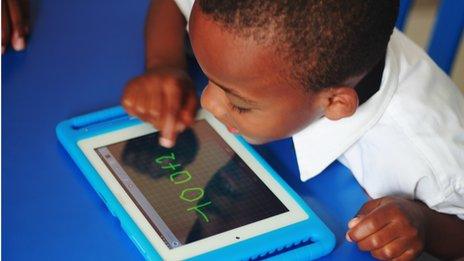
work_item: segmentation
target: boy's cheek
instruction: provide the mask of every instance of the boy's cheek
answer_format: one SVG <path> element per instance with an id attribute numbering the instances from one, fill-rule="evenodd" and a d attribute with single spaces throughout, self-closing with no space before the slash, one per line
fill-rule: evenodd
<path id="1" fill-rule="evenodd" d="M 241 114 L 233 111 L 228 112 L 232 126 L 239 130 L 239 134 L 243 136 L 250 144 L 261 144 L 284 138 L 289 137 L 304 128 L 311 123 L 311 119 L 308 119 L 308 116 L 301 112 L 297 111 L 282 110 L 275 106 L 273 108 L 256 110 Z"/>

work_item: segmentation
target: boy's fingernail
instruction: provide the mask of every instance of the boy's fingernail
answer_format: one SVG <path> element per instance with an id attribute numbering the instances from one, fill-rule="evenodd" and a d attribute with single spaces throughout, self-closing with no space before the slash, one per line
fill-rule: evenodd
<path id="1" fill-rule="evenodd" d="M 354 217 L 356 218 L 351 219 L 348 224 L 348 227 L 351 228 L 352 228 L 358 224 L 360 220 L 358 217 Z"/>
<path id="2" fill-rule="evenodd" d="M 348 234 L 347 232 L 345 236 L 345 237 L 347 241 L 352 242 L 353 242 L 349 235 Z"/>
<path id="3" fill-rule="evenodd" d="M 20 51 L 24 49 L 25 47 L 25 42 L 24 38 L 19 36 L 20 35 L 16 35 L 12 40 L 12 44 L 13 48 L 17 51 Z"/>
<path id="4" fill-rule="evenodd" d="M 163 137 L 162 136 L 159 140 L 160 145 L 166 148 L 172 148 L 174 146 L 174 142 L 171 140 L 167 139 Z"/>

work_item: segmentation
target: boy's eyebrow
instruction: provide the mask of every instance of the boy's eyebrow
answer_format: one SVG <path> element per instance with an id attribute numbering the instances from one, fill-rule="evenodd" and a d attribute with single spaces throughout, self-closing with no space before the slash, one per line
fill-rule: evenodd
<path id="1" fill-rule="evenodd" d="M 256 104 L 257 103 L 253 101 L 246 98 L 245 98 L 239 94 L 235 91 L 231 89 L 225 87 L 210 79 L 208 80 L 210 81 L 223 90 L 227 93 L 236 97 L 248 103 L 252 104 Z"/>

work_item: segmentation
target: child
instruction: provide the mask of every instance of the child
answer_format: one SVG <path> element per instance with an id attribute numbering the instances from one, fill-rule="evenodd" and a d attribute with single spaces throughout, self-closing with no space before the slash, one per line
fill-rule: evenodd
<path id="1" fill-rule="evenodd" d="M 226 125 L 231 132 L 239 133 L 251 143 L 262 143 L 286 137 L 293 136 L 302 181 L 318 174 L 333 161 L 338 159 L 352 170 L 354 176 L 372 198 L 348 224 L 347 240 L 357 243 L 360 249 L 371 252 L 374 257 L 381 259 L 407 260 L 415 258 L 424 250 L 442 258 L 456 258 L 464 256 L 464 159 L 464 97 L 444 73 L 414 44 L 401 33 L 393 29 L 398 9 L 398 1 L 389 0 L 313 1 L 219 0 L 179 1 L 157 0 L 151 5 L 146 27 L 147 48 L 146 73 L 132 80 L 126 88 L 122 102 L 127 111 L 151 123 L 162 131 L 160 143 L 167 148 L 174 145 L 176 135 L 192 123 L 197 105 L 192 82 L 185 71 L 186 63 L 183 51 L 186 20 L 193 51 L 209 82 L 201 97 L 201 105 Z"/>

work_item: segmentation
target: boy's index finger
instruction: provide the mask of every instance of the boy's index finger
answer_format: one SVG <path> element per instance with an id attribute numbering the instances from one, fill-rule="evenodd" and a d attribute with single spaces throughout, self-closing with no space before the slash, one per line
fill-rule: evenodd
<path id="1" fill-rule="evenodd" d="M 177 125 L 179 114 L 180 108 L 181 110 L 182 94 L 181 87 L 177 86 L 178 82 L 174 79 L 169 78 L 169 79 L 164 80 L 163 85 L 162 97 L 163 103 L 161 124 L 162 128 L 161 131 L 160 144 L 164 147 L 168 148 L 172 148 L 175 144 L 175 140 L 177 135 Z"/>
<path id="2" fill-rule="evenodd" d="M 366 215 L 358 218 L 360 219 L 355 226 L 350 229 L 347 233 L 351 240 L 357 242 L 364 239 L 380 230 L 391 222 L 392 220 L 387 209 L 381 206 L 371 211 L 368 215 Z"/>
<path id="3" fill-rule="evenodd" d="M 175 145 L 176 131 L 175 126 L 176 122 L 175 117 L 171 114 L 167 114 L 166 118 L 162 127 L 160 140 L 159 141 L 160 145 L 167 148 L 171 148 Z"/>

